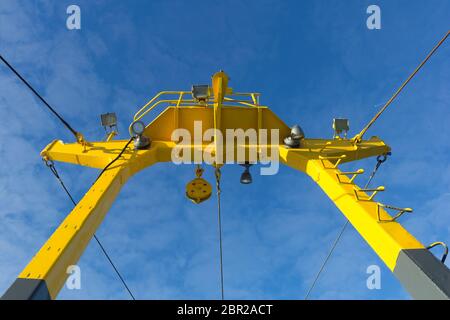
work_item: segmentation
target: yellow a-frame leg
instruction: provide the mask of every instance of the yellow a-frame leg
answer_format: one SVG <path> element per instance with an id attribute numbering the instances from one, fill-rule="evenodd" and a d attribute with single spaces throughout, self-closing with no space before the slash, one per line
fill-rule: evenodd
<path id="1" fill-rule="evenodd" d="M 345 158 L 335 157 L 316 159 L 309 159 L 303 156 L 296 150 L 280 147 L 280 158 L 286 165 L 306 173 L 316 182 L 372 248 L 379 257 L 401 282 L 414 299 L 450 299 L 450 273 L 448 268 L 442 263 L 383 209 L 383 205 L 374 201 L 374 197 L 378 191 L 384 190 L 384 188 L 375 188 L 370 190 L 370 195 L 353 183 L 354 177 L 349 177 L 337 168 L 337 161 Z M 411 209 L 406 208 L 401 210 L 408 211 Z M 360 172 L 353 172 L 354 176 Z"/>
<path id="2" fill-rule="evenodd" d="M 67 277 L 67 268 L 77 262 L 105 216 L 122 187 L 131 175 L 140 170 L 143 166 L 147 167 L 157 162 L 158 157 L 164 161 L 170 153 L 166 144 L 160 144 L 156 143 L 151 149 L 142 151 L 134 151 L 131 146 L 124 153 L 121 159 L 119 159 L 104 172 L 60 225 L 20 274 L 16 280 L 2 298 L 7 299 L 55 299 Z M 43 151 L 42 155 L 47 159 L 92 166 L 98 168 L 103 168 L 123 149 L 128 141 L 101 142 L 83 146 L 79 144 L 64 145 L 61 141 L 55 141 Z"/>

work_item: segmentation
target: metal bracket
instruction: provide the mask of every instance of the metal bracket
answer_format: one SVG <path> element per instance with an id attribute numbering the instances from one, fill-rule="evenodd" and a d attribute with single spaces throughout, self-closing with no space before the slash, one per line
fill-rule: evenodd
<path id="1" fill-rule="evenodd" d="M 372 188 L 366 189 L 354 189 L 355 196 L 358 201 L 369 201 L 373 200 L 373 199 L 378 192 L 386 191 L 384 186 L 380 186 L 374 189 Z M 360 198 L 358 194 L 360 192 L 372 192 L 372 194 L 366 199 L 364 199 Z"/>
<path id="2" fill-rule="evenodd" d="M 434 247 L 439 245 L 444 247 L 444 252 L 442 257 L 441 260 L 442 263 L 445 263 L 446 258 L 448 254 L 449 249 L 448 248 L 448 247 L 444 242 L 438 241 L 439 242 L 435 242 L 426 247 L 428 250 Z"/>
<path id="3" fill-rule="evenodd" d="M 365 172 L 364 169 L 358 169 L 357 171 L 349 172 L 340 172 L 336 173 L 336 176 L 339 182 L 342 183 L 344 183 L 340 180 L 340 176 L 343 175 L 347 176 L 351 174 L 354 175 L 350 178 L 349 183 L 352 184 L 357 175 L 363 174 Z"/>
<path id="4" fill-rule="evenodd" d="M 323 167 L 327 169 L 336 169 L 339 164 L 341 163 L 341 161 L 347 157 L 344 153 L 343 155 L 335 156 L 325 156 L 319 155 L 319 160 L 321 160 Z M 336 160 L 335 164 L 330 168 L 331 167 L 326 167 L 324 162 L 322 161 L 324 160 Z"/>
<path id="5" fill-rule="evenodd" d="M 377 203 L 377 213 L 378 221 L 381 222 L 394 222 L 406 212 L 409 213 L 413 212 L 413 209 L 409 208 L 400 208 L 382 204 L 381 203 Z M 384 219 L 381 219 L 380 214 L 380 207 L 387 208 L 385 209 L 390 209 L 398 211 L 397 215 L 395 215 L 392 219 L 388 220 Z"/>

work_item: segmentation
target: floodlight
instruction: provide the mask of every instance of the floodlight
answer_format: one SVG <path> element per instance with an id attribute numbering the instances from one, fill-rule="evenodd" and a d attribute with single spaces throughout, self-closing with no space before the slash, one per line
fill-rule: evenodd
<path id="1" fill-rule="evenodd" d="M 107 113 L 105 114 L 101 114 L 101 122 L 102 126 L 107 127 L 113 127 L 117 125 L 117 117 L 115 113 Z"/>
<path id="2" fill-rule="evenodd" d="M 333 119 L 333 128 L 335 132 L 335 137 L 340 135 L 343 131 L 344 132 L 344 136 L 346 137 L 349 130 L 349 121 L 348 119 L 340 118 L 337 118 Z"/>
<path id="3" fill-rule="evenodd" d="M 192 88 L 192 95 L 195 100 L 200 101 L 206 101 L 209 97 L 209 86 L 207 85 L 193 85 Z"/>
<path id="4" fill-rule="evenodd" d="M 244 164 L 240 164 L 245 167 L 244 171 L 241 176 L 240 181 L 243 184 L 251 184 L 252 182 L 252 177 L 250 172 L 249 169 L 251 165 L 251 164 L 247 162 Z"/>
<path id="5" fill-rule="evenodd" d="M 139 136 L 143 134 L 145 130 L 145 124 L 141 121 L 138 120 L 138 121 L 133 122 L 131 126 L 131 131 L 132 131 L 134 135 Z"/>

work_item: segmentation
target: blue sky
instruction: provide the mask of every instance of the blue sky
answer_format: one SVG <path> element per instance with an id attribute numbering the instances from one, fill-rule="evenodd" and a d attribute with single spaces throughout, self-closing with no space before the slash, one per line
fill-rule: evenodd
<path id="1" fill-rule="evenodd" d="M 421 1 L 60 1 L 23 1 L 1 0 L 0 5 L 0 52 L 80 131 L 91 141 L 103 138 L 98 115 L 110 111 L 118 113 L 120 138 L 128 138 L 126 129 L 138 107 L 160 90 L 188 90 L 193 83 L 208 83 L 212 74 L 221 69 L 229 73 L 234 90 L 262 92 L 262 104 L 267 105 L 289 125 L 299 123 L 308 137 L 332 137 L 332 117 L 349 117 L 352 135 L 367 122 L 449 28 L 450 4 L 447 0 Z M 231 299 L 302 299 L 345 219 L 333 204 L 308 177 L 283 166 L 275 176 L 254 176 L 254 184 L 246 186 L 239 184 L 240 167 L 228 166 L 223 169 L 222 188 L 225 296 Z M 193 167 L 159 164 L 134 177 L 127 183 L 97 233 L 138 299 L 220 299 L 218 254 L 217 217 L 214 198 L 196 207 L 184 197 L 184 185 L 194 176 Z M 405 216 L 403 223 L 424 245 L 437 240 L 450 241 L 450 164 L 449 123 L 450 45 L 447 41 L 370 131 L 369 135 L 378 135 L 392 147 L 393 155 L 383 167 L 374 183 L 386 186 L 387 191 L 378 198 L 384 203 L 415 208 L 414 214 Z M 0 200 L 0 291 L 4 291 L 70 210 L 71 204 L 39 157 L 40 150 L 53 139 L 72 140 L 70 135 L 5 67 L 0 67 Z M 349 227 L 312 294 L 311 299 L 409 299 L 408 294 L 353 228 Z M 82 290 L 61 290 L 60 299 L 129 299 L 127 294 L 95 242 L 91 242 L 79 263 L 82 270 Z M 97 174 L 96 170 L 64 164 L 56 164 L 73 195 L 80 199 Z M 365 9 L 371 4 L 380 5 L 382 15 L 382 30 L 367 30 Z M 66 9 L 71 3 L 81 6 L 82 30 L 66 30 Z M 366 268 L 374 263 L 381 267 L 382 290 L 368 290 Z M 370 159 L 344 167 L 372 169 L 375 159 Z M 207 167 L 206 177 L 212 182 L 212 169 Z"/>

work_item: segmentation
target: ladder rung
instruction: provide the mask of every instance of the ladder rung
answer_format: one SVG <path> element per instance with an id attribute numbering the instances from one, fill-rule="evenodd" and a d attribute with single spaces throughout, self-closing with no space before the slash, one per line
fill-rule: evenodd
<path id="1" fill-rule="evenodd" d="M 331 141 L 327 141 L 323 147 L 319 150 L 319 153 L 322 153 L 323 151 L 324 150 L 333 143 Z"/>
<path id="2" fill-rule="evenodd" d="M 336 162 L 331 169 L 332 169 L 336 169 L 337 167 L 343 159 L 347 157 L 345 154 L 344 155 L 334 156 L 325 156 L 319 155 L 319 159 L 322 161 L 322 165 L 327 169 L 329 169 L 331 168 L 326 168 L 323 162 L 323 160 L 337 160 Z"/>
<path id="3" fill-rule="evenodd" d="M 358 169 L 357 171 L 347 172 L 342 172 L 336 173 L 337 178 L 340 183 L 342 183 L 340 179 L 341 174 L 342 175 L 346 175 L 346 176 L 351 174 L 354 175 L 350 178 L 349 183 L 353 183 L 353 182 L 357 175 L 362 174 L 364 173 L 364 169 Z"/>
<path id="4" fill-rule="evenodd" d="M 379 187 L 372 189 L 374 188 L 364 189 L 358 189 L 360 190 L 354 189 L 354 192 L 357 199 L 358 200 L 362 200 L 371 201 L 378 192 L 386 191 L 384 186 L 379 186 Z M 358 193 L 359 192 L 372 192 L 372 194 L 366 199 L 360 199 Z"/>
<path id="5" fill-rule="evenodd" d="M 386 205 L 379 203 L 377 203 L 377 213 L 378 221 L 381 222 L 391 222 L 395 221 L 406 212 L 409 213 L 413 212 L 413 209 L 411 208 L 402 208 Z M 398 211 L 397 215 L 396 215 L 392 218 L 389 220 L 385 220 L 381 219 L 380 214 L 380 207 L 393 210 Z"/>

